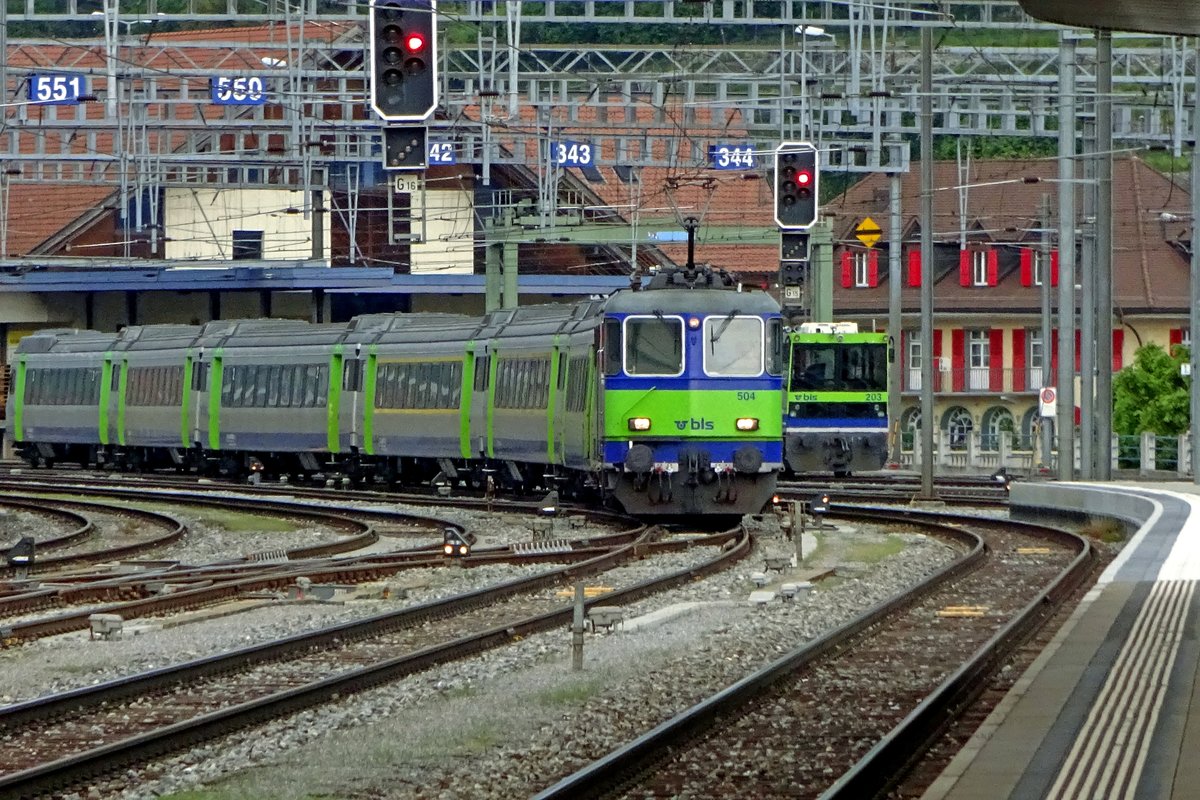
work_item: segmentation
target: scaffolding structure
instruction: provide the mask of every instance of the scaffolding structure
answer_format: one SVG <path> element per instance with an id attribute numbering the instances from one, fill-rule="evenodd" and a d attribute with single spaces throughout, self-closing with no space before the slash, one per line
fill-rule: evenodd
<path id="1" fill-rule="evenodd" d="M 555 137 L 587 138 L 596 166 L 703 170 L 715 145 L 738 143 L 766 156 L 780 140 L 801 138 L 819 143 L 823 167 L 851 172 L 908 171 L 910 143 L 918 133 L 919 30 L 930 26 L 943 41 L 934 51 L 932 83 L 935 135 L 1055 137 L 1059 126 L 1057 27 L 1030 19 L 1013 0 L 946 4 L 934 15 L 925 3 L 807 2 L 549 2 L 530 10 L 519 2 L 471 2 L 442 6 L 442 109 L 430 126 L 430 140 L 453 143 L 458 163 L 478 165 L 485 185 L 498 165 L 526 171 L 550 225 L 568 176 L 552 155 Z M 0 2 L 0 84 L 4 89 L 0 127 L 0 219 L 5 215 L 8 186 L 21 182 L 112 186 L 131 229 L 154 229 L 161 220 L 158 199 L 164 186 L 283 187 L 303 191 L 303 214 L 312 214 L 314 193 L 347 183 L 380 182 L 381 127 L 368 111 L 364 57 L 366 4 L 298 0 L 127 0 L 26 0 L 19 12 Z M 1180 37 L 1133 35 L 1116 39 L 1112 49 L 1113 137 L 1117 147 L 1160 147 L 1179 155 L 1189 140 L 1195 53 Z M 653 27 L 674 31 L 679 43 L 721 30 L 729 44 L 547 44 L 532 36 L 545 23 Z M 88 101 L 70 105 L 40 105 L 27 100 L 30 77 L 46 73 L 86 75 Z M 94 39 L 12 39 L 7 33 L 14 24 L 95 21 Z M 214 79 L 261 79 L 266 103 L 222 106 L 213 100 Z M 1084 98 L 1095 91 L 1095 49 L 1085 40 L 1079 45 L 1077 87 Z M 157 32 L 169 23 L 212 24 L 212 30 Z M 7 252 L 7 231 L 0 222 L 0 256 Z M 970 46 L 958 42 L 1003 40 L 1013 43 Z"/>

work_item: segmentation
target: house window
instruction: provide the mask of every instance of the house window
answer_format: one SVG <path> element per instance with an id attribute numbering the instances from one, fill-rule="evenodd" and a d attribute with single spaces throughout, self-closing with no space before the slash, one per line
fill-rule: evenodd
<path id="1" fill-rule="evenodd" d="M 972 279 L 972 285 L 977 286 L 988 286 L 988 251 L 984 250 L 971 251 Z"/>
<path id="2" fill-rule="evenodd" d="M 1045 353 L 1040 329 L 1028 329 L 1026 333 L 1027 350 L 1026 359 L 1028 374 L 1027 384 L 1031 390 L 1041 389 L 1043 382 L 1043 373 Z"/>
<path id="3" fill-rule="evenodd" d="M 861 288 L 870 286 L 870 251 L 853 251 L 854 279 L 854 286 Z"/>
<path id="4" fill-rule="evenodd" d="M 263 231 L 235 230 L 231 233 L 233 238 L 232 259 L 237 260 L 254 259 L 259 260 L 263 259 Z"/>
<path id="5" fill-rule="evenodd" d="M 985 330 L 972 330 L 968 332 L 969 341 L 968 350 L 970 364 L 971 368 L 987 368 L 990 364 L 990 347 L 989 332 Z"/>
<path id="6" fill-rule="evenodd" d="M 1008 409 L 996 406 L 988 409 L 983 416 L 981 435 L 981 450 L 993 452 L 999 451 L 1003 433 L 1015 431 L 1015 422 L 1012 414 Z"/>
<path id="7" fill-rule="evenodd" d="M 974 424 L 972 415 L 964 408 L 955 406 L 948 410 L 943 419 L 943 427 L 950 450 L 963 450 L 967 449 L 969 439 L 973 431 Z"/>
<path id="8" fill-rule="evenodd" d="M 922 357 L 920 335 L 919 331 L 913 330 L 906 333 L 906 339 L 905 368 L 907 373 L 906 388 L 911 391 L 919 391 L 922 387 L 921 377 L 922 363 Z"/>
<path id="9" fill-rule="evenodd" d="M 969 366 L 969 388 L 973 390 L 985 390 L 989 388 L 990 372 L 990 336 L 988 330 L 969 330 L 968 335 L 968 350 L 967 354 Z"/>

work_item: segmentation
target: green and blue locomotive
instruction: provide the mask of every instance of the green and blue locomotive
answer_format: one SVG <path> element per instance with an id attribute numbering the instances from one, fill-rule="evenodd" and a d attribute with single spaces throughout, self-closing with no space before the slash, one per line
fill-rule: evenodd
<path id="1" fill-rule="evenodd" d="M 788 470 L 798 474 L 831 473 L 836 476 L 881 469 L 886 462 L 889 428 L 887 411 L 889 366 L 891 359 L 888 335 L 882 332 L 859 332 L 856 323 L 804 323 L 788 333 L 788 363 L 786 395 L 784 456 Z"/>

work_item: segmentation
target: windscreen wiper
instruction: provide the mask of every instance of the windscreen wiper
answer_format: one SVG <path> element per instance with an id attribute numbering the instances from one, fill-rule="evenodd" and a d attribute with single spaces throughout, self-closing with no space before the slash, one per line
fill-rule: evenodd
<path id="1" fill-rule="evenodd" d="M 710 340 L 710 344 L 715 344 L 723 334 L 735 318 L 740 312 L 740 310 L 735 309 L 726 316 L 723 321 Z"/>

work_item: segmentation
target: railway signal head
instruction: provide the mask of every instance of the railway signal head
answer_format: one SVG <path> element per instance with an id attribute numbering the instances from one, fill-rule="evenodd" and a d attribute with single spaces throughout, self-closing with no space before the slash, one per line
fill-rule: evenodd
<path id="1" fill-rule="evenodd" d="M 446 556 L 453 557 L 464 557 L 470 554 L 471 544 L 466 536 L 455 529 L 447 527 L 444 531 L 444 540 L 443 551 Z"/>
<path id="2" fill-rule="evenodd" d="M 814 517 L 818 515 L 828 513 L 829 509 L 830 498 L 827 493 L 822 493 L 813 498 L 810 502 L 809 507 L 810 512 Z"/>
<path id="3" fill-rule="evenodd" d="M 9 567 L 17 569 L 27 569 L 33 565 L 36 547 L 36 540 L 31 536 L 24 536 L 7 551 L 7 560 Z"/>
<path id="4" fill-rule="evenodd" d="M 380 117 L 389 121 L 424 121 L 433 114 L 438 101 L 436 0 L 371 0 L 369 42 L 371 106 Z"/>
<path id="5" fill-rule="evenodd" d="M 806 230 L 816 223 L 818 215 L 818 187 L 819 181 L 818 154 L 815 146 L 807 142 L 784 142 L 775 149 L 774 211 L 776 223 L 783 230 Z"/>

